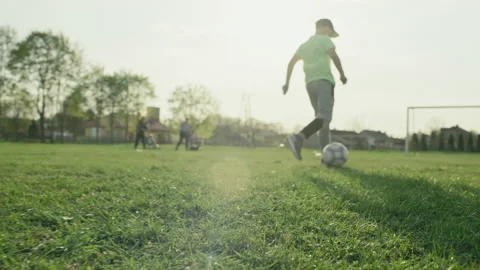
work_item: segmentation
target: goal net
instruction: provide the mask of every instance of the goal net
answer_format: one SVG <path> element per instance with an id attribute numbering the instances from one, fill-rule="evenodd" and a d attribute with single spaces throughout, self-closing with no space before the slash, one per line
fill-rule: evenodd
<path id="1" fill-rule="evenodd" d="M 406 135 L 405 144 L 405 153 L 423 151 L 445 151 L 468 152 L 480 152 L 480 105 L 466 106 L 457 106 L 417 106 L 407 107 Z"/>

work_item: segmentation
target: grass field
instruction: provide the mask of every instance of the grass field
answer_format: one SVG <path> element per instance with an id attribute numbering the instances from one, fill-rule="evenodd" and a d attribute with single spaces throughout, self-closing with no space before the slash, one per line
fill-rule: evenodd
<path id="1" fill-rule="evenodd" d="M 100 146 L 0 144 L 0 269 L 189 269 L 342 269 L 346 268 L 387 269 L 480 269 L 480 155 L 456 154 L 423 154 L 408 158 L 399 153 L 353 152 L 345 169 L 327 169 L 319 165 L 311 150 L 305 150 L 303 162 L 295 161 L 288 149 L 205 148 L 197 152 L 173 151 L 173 147 L 165 146 L 156 151 L 134 152 L 130 146 Z"/>

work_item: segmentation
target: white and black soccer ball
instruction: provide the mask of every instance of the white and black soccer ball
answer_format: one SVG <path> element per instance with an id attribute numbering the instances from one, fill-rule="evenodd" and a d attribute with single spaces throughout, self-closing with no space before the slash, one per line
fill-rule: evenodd
<path id="1" fill-rule="evenodd" d="M 333 142 L 324 147 L 322 151 L 322 163 L 329 167 L 341 167 L 347 162 L 349 153 L 347 147 L 342 144 L 338 142 Z"/>

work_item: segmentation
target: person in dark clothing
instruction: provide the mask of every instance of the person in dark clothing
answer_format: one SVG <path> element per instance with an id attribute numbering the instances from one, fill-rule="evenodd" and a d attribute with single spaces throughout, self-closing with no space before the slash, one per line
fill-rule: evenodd
<path id="1" fill-rule="evenodd" d="M 143 149 L 146 149 L 146 142 L 145 133 L 147 129 L 147 124 L 144 118 L 142 118 L 144 117 L 140 118 L 137 124 L 136 131 L 136 136 L 134 148 L 137 149 L 138 144 L 140 140 L 142 141 Z"/>
<path id="2" fill-rule="evenodd" d="M 187 118 L 180 126 L 180 138 L 177 144 L 175 149 L 178 150 L 179 147 L 182 143 L 185 138 L 185 148 L 188 152 L 189 149 L 188 148 L 190 136 L 191 128 L 189 123 L 189 119 Z"/>

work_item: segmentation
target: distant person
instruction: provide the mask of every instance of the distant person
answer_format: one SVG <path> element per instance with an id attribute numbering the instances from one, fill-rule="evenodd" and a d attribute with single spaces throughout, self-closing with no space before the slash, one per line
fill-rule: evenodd
<path id="1" fill-rule="evenodd" d="M 185 148 L 188 152 L 188 147 L 190 136 L 191 129 L 188 118 L 186 118 L 185 121 L 180 124 L 180 132 L 179 137 L 180 137 L 175 149 L 178 150 L 179 147 L 182 143 L 185 138 Z"/>
<path id="2" fill-rule="evenodd" d="M 286 80 L 283 90 L 284 95 L 288 92 L 290 79 L 294 66 L 299 60 L 303 60 L 303 66 L 305 77 L 306 88 L 313 108 L 315 113 L 315 119 L 301 130 L 299 133 L 288 136 L 289 145 L 294 155 L 298 160 L 302 160 L 301 151 L 304 141 L 319 130 L 320 132 L 320 144 L 322 148 L 330 143 L 330 134 L 329 125 L 332 119 L 333 108 L 334 104 L 334 94 L 335 80 L 331 72 L 330 63 L 332 59 L 340 75 L 340 80 L 343 84 L 347 84 L 347 79 L 344 73 L 339 56 L 337 55 L 334 44 L 331 39 L 340 36 L 334 29 L 332 22 L 328 19 L 321 19 L 316 22 L 316 33 L 298 48 L 288 65 Z"/>
<path id="3" fill-rule="evenodd" d="M 137 149 L 139 141 L 141 140 L 142 141 L 143 149 L 146 149 L 146 140 L 145 133 L 147 130 L 148 129 L 147 124 L 144 118 L 142 117 L 141 117 L 138 122 L 137 125 L 136 130 L 135 149 Z"/>

